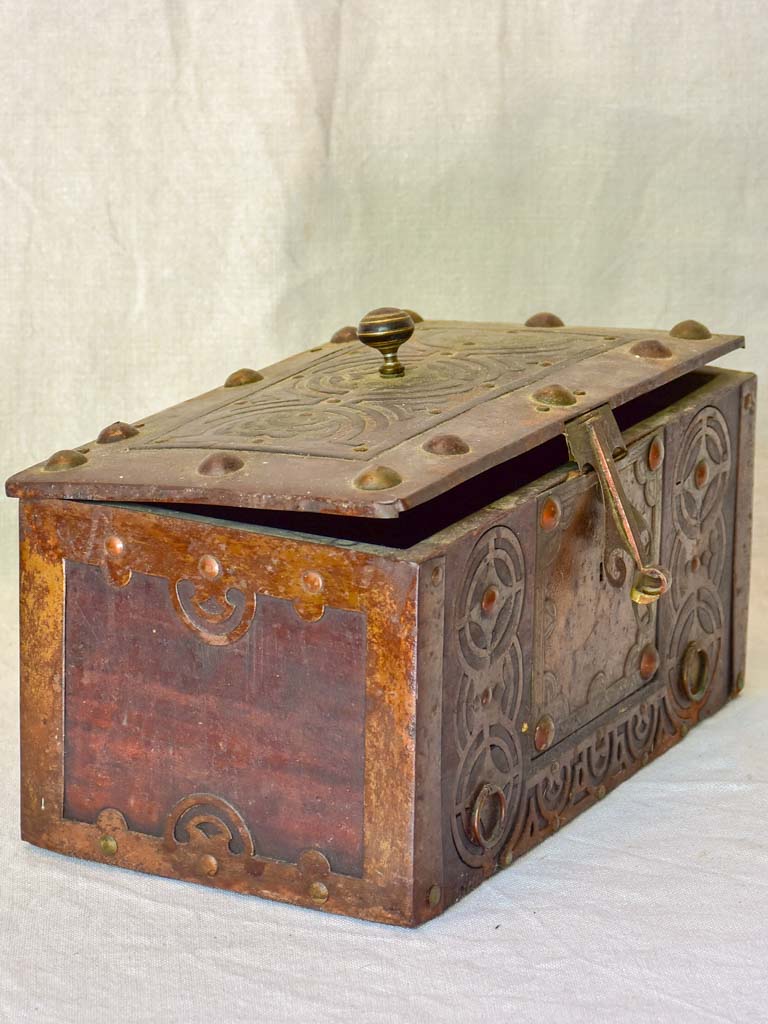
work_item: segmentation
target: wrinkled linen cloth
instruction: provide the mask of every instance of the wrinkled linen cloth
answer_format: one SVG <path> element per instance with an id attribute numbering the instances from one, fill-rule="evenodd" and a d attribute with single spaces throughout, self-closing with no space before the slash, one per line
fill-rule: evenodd
<path id="1" fill-rule="evenodd" d="M 461 0 L 188 0 L 68 0 L 4 0 L 0 5 L 0 476 L 82 443 L 115 419 L 131 421 L 218 384 L 240 365 L 258 367 L 321 341 L 374 306 L 396 304 L 432 317 L 517 321 L 549 308 L 569 323 L 663 327 L 693 316 L 717 331 L 746 333 L 752 346 L 725 363 L 765 371 L 768 117 L 768 17 L 758 0 L 729 5 L 713 0 Z M 768 629 L 765 471 L 768 429 L 760 411 L 750 660 L 744 695 L 595 807 L 428 926 L 412 931 L 379 926 L 68 859 L 21 844 L 18 834 L 16 503 L 0 501 L 0 1022 L 358 1022 L 742 1022 L 768 1021 L 768 785 Z"/>

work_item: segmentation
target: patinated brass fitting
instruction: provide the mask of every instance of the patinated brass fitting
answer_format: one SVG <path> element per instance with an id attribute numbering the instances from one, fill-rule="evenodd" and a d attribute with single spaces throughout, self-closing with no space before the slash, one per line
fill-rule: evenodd
<path id="1" fill-rule="evenodd" d="M 401 345 L 412 336 L 415 326 L 412 316 L 407 311 L 391 307 L 383 307 L 374 310 L 365 315 L 358 326 L 358 337 L 364 344 L 379 351 L 384 359 L 384 364 L 379 367 L 380 374 L 385 377 L 396 377 L 404 375 L 405 368 L 398 359 L 398 351 Z"/>
<path id="2" fill-rule="evenodd" d="M 602 406 L 566 424 L 565 432 L 571 456 L 583 472 L 594 471 L 598 477 L 606 510 L 605 563 L 609 562 L 614 550 L 621 548 L 629 554 L 636 568 L 635 576 L 630 593 L 631 601 L 641 605 L 654 603 L 668 590 L 670 583 L 669 573 L 660 566 L 648 564 L 648 552 L 642 538 L 648 533 L 647 525 L 638 511 L 630 502 L 624 489 L 616 464 L 626 453 L 621 434 L 610 407 Z"/>

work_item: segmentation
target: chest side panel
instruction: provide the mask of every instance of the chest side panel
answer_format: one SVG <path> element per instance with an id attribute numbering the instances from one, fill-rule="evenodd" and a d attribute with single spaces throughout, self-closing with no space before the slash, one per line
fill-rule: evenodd
<path id="1" fill-rule="evenodd" d="M 737 505 L 737 487 L 741 460 L 740 443 L 741 388 L 722 388 L 688 405 L 667 425 L 667 463 L 665 479 L 665 495 L 663 557 L 671 572 L 672 585 L 665 601 L 660 603 L 660 634 L 663 645 L 663 671 L 671 714 L 686 729 L 721 707 L 733 690 L 732 652 L 735 632 L 741 628 L 732 615 L 735 545 L 738 522 L 752 511 Z"/>
<path id="2" fill-rule="evenodd" d="M 455 900 L 500 866 L 505 866 L 684 736 L 702 718 L 715 712 L 738 688 L 734 668 L 734 634 L 743 647 L 742 622 L 734 622 L 733 595 L 740 570 L 734 559 L 734 539 L 743 536 L 750 510 L 737 502 L 751 464 L 739 454 L 751 436 L 740 421 L 753 411 L 754 397 L 742 374 L 712 374 L 693 393 L 627 432 L 628 455 L 619 462 L 625 493 L 643 518 L 643 539 L 649 560 L 666 566 L 673 584 L 657 604 L 637 605 L 629 599 L 634 570 L 624 550 L 605 548 L 605 511 L 595 474 L 572 474 L 489 507 L 446 553 L 446 592 L 456 595 L 446 603 L 443 711 L 443 852 L 446 901 Z"/>

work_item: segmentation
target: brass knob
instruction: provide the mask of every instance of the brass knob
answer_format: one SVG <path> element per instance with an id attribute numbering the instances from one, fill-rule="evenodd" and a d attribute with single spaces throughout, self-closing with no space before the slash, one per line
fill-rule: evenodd
<path id="1" fill-rule="evenodd" d="M 358 337 L 364 344 L 379 351 L 385 360 L 379 368 L 380 374 L 385 377 L 399 377 L 405 373 L 405 369 L 397 357 L 400 346 L 412 336 L 415 326 L 411 315 L 405 310 L 383 306 L 368 313 L 362 319 L 358 327 Z"/>

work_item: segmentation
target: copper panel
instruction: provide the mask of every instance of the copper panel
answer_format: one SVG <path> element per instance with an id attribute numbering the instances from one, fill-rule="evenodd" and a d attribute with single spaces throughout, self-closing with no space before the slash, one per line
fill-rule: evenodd
<path id="1" fill-rule="evenodd" d="M 407 371 L 402 377 L 381 378 L 378 356 L 358 344 L 329 344 L 280 362 L 258 374 L 244 374 L 240 386 L 221 387 L 134 425 L 118 424 L 104 430 L 97 441 L 63 453 L 9 480 L 8 493 L 21 497 L 50 496 L 102 500 L 186 502 L 390 518 L 560 434 L 565 421 L 600 404 L 619 405 L 743 344 L 740 337 L 721 335 L 703 339 L 673 336 L 667 332 L 593 328 L 534 328 L 517 325 L 424 321 L 400 352 Z"/>
<path id="2" fill-rule="evenodd" d="M 120 808 L 129 829 L 162 838 L 168 811 L 191 793 L 213 792 L 238 809 L 260 854 L 295 863 L 303 849 L 320 846 L 335 871 L 357 876 L 362 872 L 366 638 L 365 615 L 326 607 L 321 617 L 310 621 L 298 614 L 291 601 L 260 594 L 252 610 L 246 631 L 231 644 L 205 644 L 199 632 L 173 613 L 167 579 L 134 571 L 125 586 L 114 587 L 100 567 L 66 561 L 64 720 L 64 816 L 93 824 L 104 807 Z M 191 604 L 185 605 L 206 629 L 210 627 Z M 227 597 L 236 609 L 238 592 L 229 590 Z M 247 609 L 234 610 L 235 620 Z"/>

